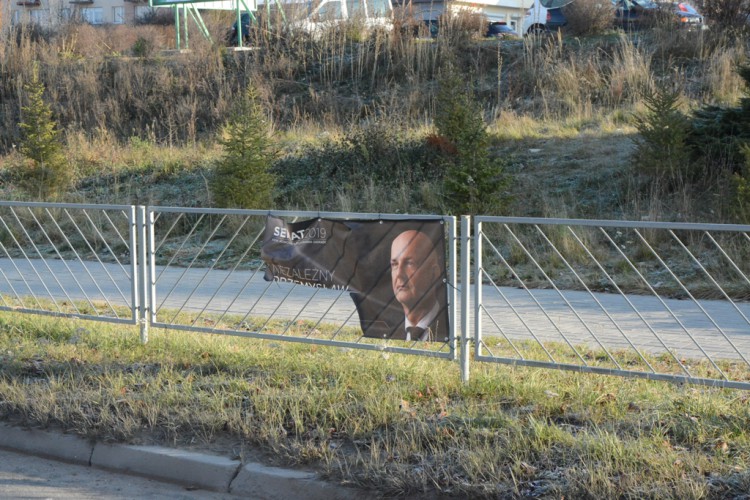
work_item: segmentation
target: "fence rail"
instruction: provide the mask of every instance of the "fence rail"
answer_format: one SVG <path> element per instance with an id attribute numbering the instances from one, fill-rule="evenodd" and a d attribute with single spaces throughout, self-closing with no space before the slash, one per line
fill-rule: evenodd
<path id="1" fill-rule="evenodd" d="M 136 212 L 133 206 L 118 206 L 0 202 L 0 310 L 75 317 L 102 321 L 133 324 L 138 321 L 137 264 L 133 251 L 136 246 Z"/>
<path id="2" fill-rule="evenodd" d="M 152 327 L 401 353 L 455 360 L 460 352 L 463 379 L 469 378 L 469 362 L 490 362 L 750 389 L 750 226 L 735 225 L 497 217 L 462 217 L 460 244 L 454 217 L 298 211 L 267 211 L 128 206 L 0 202 L 0 310 L 140 325 L 143 342 Z M 441 223 L 447 271 L 444 275 L 450 334 L 436 343 L 365 336 L 354 293 L 346 288 L 324 288 L 271 280 L 262 254 L 266 220 L 269 216 L 288 222 L 319 219 L 374 224 L 432 221 Z M 390 286 L 391 270 L 383 270 L 376 278 Z M 389 246 L 394 237 L 389 234 L 380 243 Z"/>
<path id="3" fill-rule="evenodd" d="M 271 216 L 293 221 L 320 218 L 337 220 L 378 221 L 436 220 L 436 216 L 414 216 L 349 213 L 188 209 L 169 207 L 150 207 L 147 217 L 149 221 L 150 291 L 151 325 L 158 327 L 260 338 L 413 354 L 454 359 L 456 351 L 456 233 L 454 217 L 441 217 L 445 230 L 448 269 L 449 311 L 453 327 L 447 341 L 431 343 L 369 338 L 362 334 L 357 310 L 349 292 L 344 289 L 336 290 L 265 280 L 266 265 L 261 258 L 261 247 L 266 217 Z"/>
<path id="4" fill-rule="evenodd" d="M 750 308 L 745 300 L 750 296 L 749 226 L 649 222 L 475 217 L 473 226 L 476 237 L 474 274 L 475 360 L 659 379 L 729 387 L 749 388 L 750 330 Z"/>

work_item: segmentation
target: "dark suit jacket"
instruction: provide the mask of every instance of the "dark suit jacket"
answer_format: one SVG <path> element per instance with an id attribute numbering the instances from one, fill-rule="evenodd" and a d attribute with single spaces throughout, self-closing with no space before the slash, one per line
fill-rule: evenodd
<path id="1" fill-rule="evenodd" d="M 365 296 L 358 294 L 351 294 L 361 318 L 368 318 L 368 321 L 360 320 L 364 336 L 375 338 L 401 340 L 405 340 L 406 336 L 404 312 L 403 307 L 395 298 L 389 288 L 390 298 L 374 298 L 373 295 Z M 431 335 L 425 340 L 443 342 L 449 338 L 449 326 L 447 300 L 441 302 L 438 314 L 430 326 Z"/>
<path id="2" fill-rule="evenodd" d="M 444 304 L 436 317 L 428 327 L 430 333 L 422 340 L 429 341 L 437 341 L 442 342 L 448 340 L 449 336 L 448 313 L 447 308 Z M 396 340 L 406 340 L 406 330 L 403 318 L 399 325 L 393 329 L 390 338 Z M 412 335 L 410 340 L 421 340 Z"/>

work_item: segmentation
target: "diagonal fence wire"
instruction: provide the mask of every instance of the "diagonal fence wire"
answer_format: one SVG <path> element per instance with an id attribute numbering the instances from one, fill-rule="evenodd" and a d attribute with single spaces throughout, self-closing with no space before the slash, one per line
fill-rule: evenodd
<path id="1" fill-rule="evenodd" d="M 472 242 L 479 248 L 475 255 L 477 300 L 473 310 L 478 319 L 475 325 L 475 361 L 507 363 L 750 389 L 750 271 L 750 226 L 651 222 L 477 217 Z M 135 207 L 120 206 L 0 202 L 0 309 L 125 323 L 137 322 L 136 304 L 142 300 L 152 308 L 149 317 L 154 325 L 199 332 L 216 333 L 442 357 L 455 357 L 455 339 L 433 343 L 383 340 L 362 335 L 356 310 L 345 289 L 329 290 L 260 279 L 267 271 L 260 257 L 264 218 L 269 215 L 291 219 L 324 217 L 378 221 L 383 214 L 358 214 L 161 208 L 149 210 L 147 262 L 136 262 Z M 144 291 L 134 285 L 139 265 L 151 270 Z M 455 219 L 447 218 L 446 240 L 455 239 Z M 455 291 L 455 258 L 451 258 L 448 288 Z M 131 318 L 123 318 L 120 308 L 130 308 Z M 458 322 L 459 316 L 454 308 L 449 316 Z"/>
<path id="2" fill-rule="evenodd" d="M 540 311 L 548 320 L 561 337 L 566 345 L 570 348 L 583 365 L 588 364 L 579 351 L 554 320 L 549 316 L 548 312 L 531 292 L 528 286 L 523 281 L 519 281 L 519 285 L 526 291 L 529 297 L 538 307 Z M 531 261 L 536 268 L 542 272 L 547 282 L 554 286 L 554 284 L 544 272 L 543 269 L 511 229 L 506 225 L 504 227 L 511 237 L 521 248 L 524 253 Z M 492 248 L 496 255 L 500 253 L 494 246 L 490 240 L 485 240 Z M 567 301 L 564 296 L 556 289 L 562 298 Z M 517 272 L 513 274 L 517 277 Z M 511 266 L 511 271 L 514 271 Z"/>
<path id="3" fill-rule="evenodd" d="M 281 217 L 290 222 L 323 217 L 345 220 L 386 220 L 389 216 L 381 214 L 353 214 L 287 211 L 271 213 L 266 211 L 222 209 L 185 209 L 177 207 L 149 207 L 152 232 L 153 249 L 149 251 L 155 264 L 149 284 L 153 295 L 152 326 L 181 330 L 333 345 L 337 346 L 451 357 L 455 355 L 454 338 L 444 342 L 417 343 L 364 337 L 356 305 L 345 287 L 331 289 L 268 279 L 268 270 L 261 257 L 261 246 L 267 216 Z M 455 231 L 455 222 L 447 226 Z"/>
<path id="4" fill-rule="evenodd" d="M 750 307 L 747 302 L 750 292 L 747 266 L 750 255 L 750 226 L 733 225 L 519 218 L 518 217 L 475 217 L 477 287 L 475 360 L 660 379 L 750 389 Z"/>
<path id="5" fill-rule="evenodd" d="M 134 207 L 118 205 L 100 205 L 6 202 L 0 202 L 0 294 L 2 301 L 0 308 L 58 316 L 69 316 L 111 322 L 133 322 L 135 298 L 132 285 L 135 265 L 132 259 L 130 239 L 134 225 Z"/>

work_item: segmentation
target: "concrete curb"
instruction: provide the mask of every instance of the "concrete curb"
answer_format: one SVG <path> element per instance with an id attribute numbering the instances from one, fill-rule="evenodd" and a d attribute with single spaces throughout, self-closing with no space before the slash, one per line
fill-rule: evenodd
<path id="1" fill-rule="evenodd" d="M 93 443 L 76 436 L 34 429 L 25 429 L 0 423 L 0 448 L 118 472 L 142 476 L 183 485 L 188 487 L 233 494 L 261 500 L 278 500 L 304 498 L 308 500 L 341 500 L 355 498 L 363 500 L 376 497 L 368 492 L 340 486 L 322 481 L 313 473 L 265 466 L 257 463 L 242 464 L 238 461 L 219 456 L 156 446 L 142 446 Z"/>
<path id="2" fill-rule="evenodd" d="M 93 444 L 77 436 L 63 434 L 33 429 L 23 429 L 0 423 L 0 447 L 8 449 L 22 451 L 26 453 L 83 465 L 90 465 L 90 459 L 94 448 Z"/>
<path id="3" fill-rule="evenodd" d="M 376 498 L 366 491 L 357 490 L 327 483 L 318 479 L 314 473 L 270 467 L 255 463 L 251 463 L 243 466 L 238 475 L 231 485 L 229 492 L 259 500 L 272 500 L 282 498 L 313 500 L 348 500 L 354 498 L 361 500 Z M 284 492 L 283 497 L 279 495 L 280 490 Z"/>
<path id="4" fill-rule="evenodd" d="M 227 492 L 241 465 L 240 461 L 234 461 L 224 457 L 154 446 L 115 445 L 111 444 L 97 443 L 91 456 L 91 466 L 165 480 L 212 491 Z"/>

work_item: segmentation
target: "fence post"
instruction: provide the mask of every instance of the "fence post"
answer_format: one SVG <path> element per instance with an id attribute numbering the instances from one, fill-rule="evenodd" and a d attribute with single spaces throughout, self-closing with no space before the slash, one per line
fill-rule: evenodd
<path id="1" fill-rule="evenodd" d="M 138 207 L 131 205 L 129 219 L 129 242 L 130 262 L 131 284 L 131 317 L 135 325 L 139 324 L 140 316 L 140 280 L 138 263 L 139 259 L 138 252 L 139 216 L 137 211 Z"/>
<path id="2" fill-rule="evenodd" d="M 482 333 L 482 315 L 481 308 L 483 303 L 482 286 L 483 277 L 482 260 L 482 221 L 473 220 L 473 230 L 474 246 L 473 250 L 474 254 L 474 266 L 472 270 L 474 279 L 474 300 L 476 305 L 476 313 L 474 316 L 474 323 L 473 338 L 477 352 L 476 355 L 479 355 L 479 344 Z"/>
<path id="3" fill-rule="evenodd" d="M 461 352 L 460 356 L 461 370 L 461 378 L 463 383 L 469 382 L 469 365 L 470 333 L 469 329 L 470 319 L 470 291 L 471 287 L 470 280 L 470 255 L 471 251 L 470 228 L 470 216 L 461 216 Z"/>
<path id="4" fill-rule="evenodd" d="M 139 298 L 138 302 L 139 312 L 140 336 L 141 340 L 144 344 L 148 342 L 148 327 L 150 320 L 149 294 L 148 293 L 149 285 L 148 281 L 149 277 L 148 269 L 147 252 L 148 240 L 147 236 L 146 209 L 144 206 L 138 206 L 137 219 L 137 227 L 139 244 L 137 250 L 137 265 L 139 288 Z"/>

